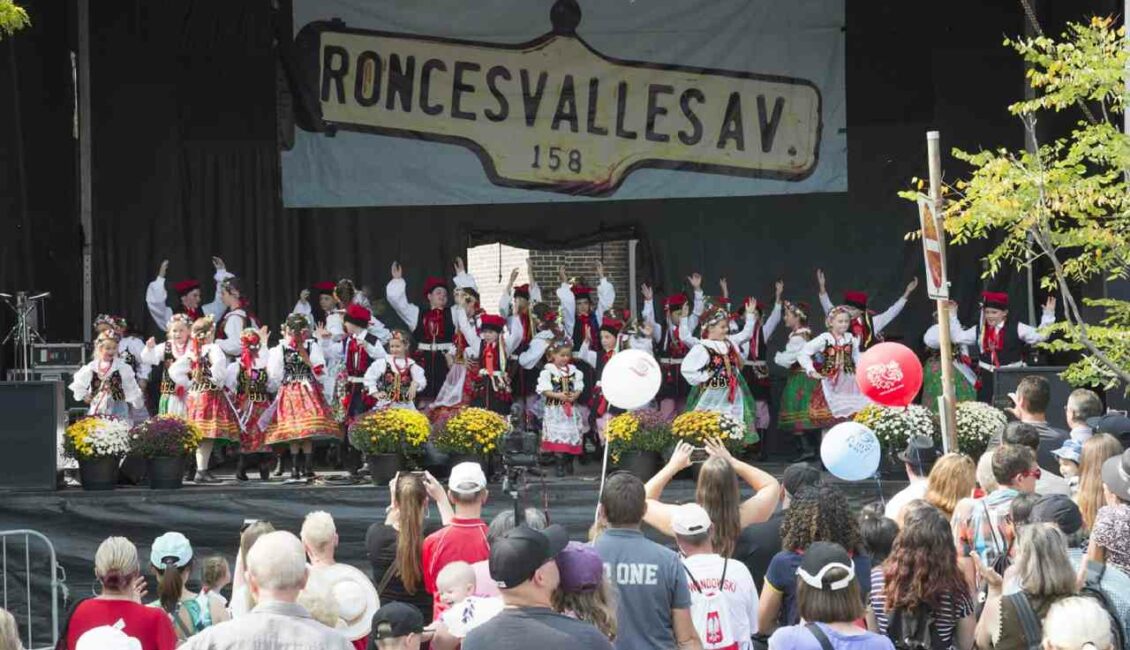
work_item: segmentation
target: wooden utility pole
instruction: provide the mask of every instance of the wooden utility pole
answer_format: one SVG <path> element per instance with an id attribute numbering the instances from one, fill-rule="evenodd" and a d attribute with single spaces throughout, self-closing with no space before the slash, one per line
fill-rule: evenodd
<path id="1" fill-rule="evenodd" d="M 938 405 L 943 435 L 943 446 L 946 452 L 957 451 L 957 445 L 953 353 L 950 325 L 950 304 L 948 296 L 948 278 L 946 277 L 944 220 L 942 214 L 940 133 L 936 131 L 928 131 L 927 136 L 929 175 L 929 194 L 932 216 L 934 220 L 938 246 L 941 257 L 941 285 L 945 296 L 935 296 L 939 331 L 940 356 L 943 390 L 942 403 Z"/>

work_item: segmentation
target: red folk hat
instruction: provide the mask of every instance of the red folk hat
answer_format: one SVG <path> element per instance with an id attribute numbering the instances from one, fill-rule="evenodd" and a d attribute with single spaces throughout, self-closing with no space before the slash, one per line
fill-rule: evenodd
<path id="1" fill-rule="evenodd" d="M 336 288 L 336 283 L 329 281 L 324 281 L 313 284 L 312 288 L 315 293 L 319 295 L 332 295 Z"/>
<path id="2" fill-rule="evenodd" d="M 685 295 L 681 293 L 668 296 L 664 299 L 663 304 L 665 309 L 673 310 L 678 309 L 687 303 L 687 299 Z"/>
<path id="3" fill-rule="evenodd" d="M 518 285 L 513 288 L 513 298 L 524 298 L 529 299 L 530 295 L 530 289 L 529 284 L 521 284 L 523 285 Z"/>
<path id="4" fill-rule="evenodd" d="M 344 319 L 347 323 L 351 323 L 359 327 L 367 328 L 371 320 L 372 316 L 370 310 L 358 304 L 354 303 L 349 305 L 346 309 Z"/>
<path id="5" fill-rule="evenodd" d="M 196 280 L 191 279 L 175 283 L 173 287 L 177 294 L 182 297 L 192 291 L 200 288 L 200 282 Z"/>
<path id="6" fill-rule="evenodd" d="M 867 308 L 869 295 L 865 292 L 859 291 L 846 291 L 844 294 L 844 304 L 862 310 L 866 310 Z"/>
<path id="7" fill-rule="evenodd" d="M 982 293 L 982 306 L 985 308 L 990 308 L 1004 310 L 1008 310 L 1009 306 L 1009 297 L 1007 293 L 1001 292 L 992 292 L 986 291 Z"/>
<path id="8" fill-rule="evenodd" d="M 432 276 L 426 279 L 424 287 L 424 295 L 430 295 L 435 289 L 442 288 L 447 289 L 447 283 L 442 277 Z"/>
<path id="9" fill-rule="evenodd" d="M 600 327 L 600 331 L 605 331 L 615 336 L 619 334 L 623 326 L 622 321 L 612 318 L 607 317 L 602 319 Z"/>
<path id="10" fill-rule="evenodd" d="M 501 332 L 506 322 L 504 318 L 498 315 L 490 314 L 483 314 L 480 318 L 482 329 L 487 330 Z"/>
<path id="11" fill-rule="evenodd" d="M 592 288 L 582 285 L 575 285 L 571 287 L 571 291 L 576 299 L 582 299 L 591 300 Z"/>

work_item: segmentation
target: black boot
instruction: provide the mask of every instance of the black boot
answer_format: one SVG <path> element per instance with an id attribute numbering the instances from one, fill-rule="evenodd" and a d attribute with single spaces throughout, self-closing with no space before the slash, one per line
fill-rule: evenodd
<path id="1" fill-rule="evenodd" d="M 566 474 L 570 476 L 574 475 L 574 468 L 575 456 L 571 454 L 565 456 L 565 466 Z"/>
<path id="2" fill-rule="evenodd" d="M 244 454 L 238 454 L 237 465 L 236 479 L 241 482 L 245 482 L 249 480 L 245 469 L 246 460 L 247 456 Z"/>
<path id="3" fill-rule="evenodd" d="M 314 469 L 314 454 L 313 450 L 311 452 L 303 454 L 304 458 L 303 466 L 304 470 L 303 476 L 306 478 L 315 478 L 316 476 Z"/>
<path id="4" fill-rule="evenodd" d="M 800 462 L 807 462 L 815 459 L 815 455 L 807 437 L 807 432 L 802 432 L 794 435 L 794 442 L 796 447 L 797 455 L 790 461 L 795 463 Z"/>
<path id="5" fill-rule="evenodd" d="M 262 481 L 266 481 L 270 479 L 271 472 L 272 468 L 271 457 L 260 454 L 258 458 L 258 465 L 260 478 Z"/>
<path id="6" fill-rule="evenodd" d="M 279 477 L 283 476 L 284 472 L 284 456 L 287 454 L 284 452 L 280 452 L 277 456 L 277 464 L 273 474 L 275 477 Z"/>
<path id="7" fill-rule="evenodd" d="M 818 429 L 805 432 L 809 448 L 812 450 L 812 460 L 816 461 L 823 470 L 823 467 L 820 457 L 820 450 L 822 439 L 822 431 Z"/>
<path id="8" fill-rule="evenodd" d="M 291 479 L 298 480 L 301 478 L 301 467 L 304 460 L 303 452 L 291 453 L 291 461 L 292 465 L 291 472 Z"/>
<path id="9" fill-rule="evenodd" d="M 566 475 L 565 454 L 559 453 L 555 453 L 555 476 L 559 478 L 564 478 Z"/>

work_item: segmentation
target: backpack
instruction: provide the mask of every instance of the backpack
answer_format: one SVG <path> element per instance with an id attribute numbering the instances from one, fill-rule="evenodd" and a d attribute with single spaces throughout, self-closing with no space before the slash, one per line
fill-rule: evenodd
<path id="1" fill-rule="evenodd" d="M 889 614 L 886 632 L 887 637 L 891 639 L 896 650 L 948 650 L 951 644 L 942 642 L 935 622 L 933 610 L 927 604 L 922 604 L 918 607 L 907 609 L 895 609 Z"/>
<path id="2" fill-rule="evenodd" d="M 683 567 L 691 583 L 692 593 L 690 612 L 694 626 L 702 642 L 703 650 L 738 650 L 738 639 L 732 637 L 732 627 L 728 609 L 725 605 L 722 589 L 730 560 L 723 559 L 724 564 L 718 590 L 707 594 L 684 563 Z"/>

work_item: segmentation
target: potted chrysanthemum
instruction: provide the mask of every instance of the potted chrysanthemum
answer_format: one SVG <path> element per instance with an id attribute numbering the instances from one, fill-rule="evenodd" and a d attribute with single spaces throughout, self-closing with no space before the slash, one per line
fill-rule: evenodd
<path id="1" fill-rule="evenodd" d="M 191 422 L 177 415 L 160 415 L 140 423 L 131 429 L 131 452 L 145 458 L 150 489 L 178 489 L 182 487 L 186 458 L 196 451 L 203 436 L 199 428 Z"/>
<path id="2" fill-rule="evenodd" d="M 893 407 L 869 404 L 855 414 L 853 420 L 871 429 L 880 442 L 882 450 L 882 474 L 887 475 L 899 475 L 903 466 L 902 461 L 897 460 L 897 454 L 905 449 L 911 436 L 920 435 L 929 437 L 936 441 L 939 440 L 939 426 L 936 414 L 923 406 L 915 404 L 904 407 Z"/>
<path id="3" fill-rule="evenodd" d="M 372 482 L 378 486 L 387 484 L 405 465 L 407 457 L 416 455 L 428 439 L 432 428 L 427 417 L 418 411 L 402 408 L 384 408 L 367 413 L 355 419 L 349 428 L 350 443 L 356 448 L 366 454 Z"/>
<path id="4" fill-rule="evenodd" d="M 1007 424 L 1007 419 L 1005 413 L 999 409 L 988 404 L 977 402 L 962 402 L 957 404 L 955 413 L 956 421 L 958 451 L 977 461 L 987 448 L 990 441 L 994 436 L 1002 434 Z"/>
<path id="5" fill-rule="evenodd" d="M 605 432 L 610 459 L 621 468 L 637 476 L 645 481 L 651 478 L 663 465 L 662 452 L 671 446 L 672 441 L 670 420 L 654 409 L 646 409 L 619 414 L 610 421 Z"/>
<path id="6" fill-rule="evenodd" d="M 106 416 L 93 416 L 81 418 L 66 428 L 64 436 L 64 453 L 78 462 L 82 487 L 86 490 L 113 490 L 117 482 L 118 471 L 122 458 L 130 451 L 130 424 L 122 419 Z"/>
<path id="7" fill-rule="evenodd" d="M 437 432 L 435 442 L 438 449 L 448 454 L 452 465 L 465 461 L 482 462 L 484 458 L 499 448 L 502 438 L 510 429 L 510 423 L 505 417 L 490 410 L 474 407 L 466 407 L 447 420 L 442 429 Z"/>

